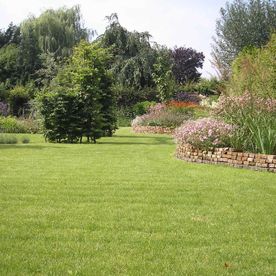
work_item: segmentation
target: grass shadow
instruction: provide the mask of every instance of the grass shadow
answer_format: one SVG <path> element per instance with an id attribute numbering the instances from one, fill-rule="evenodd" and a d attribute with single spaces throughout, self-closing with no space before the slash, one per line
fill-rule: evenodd
<path id="1" fill-rule="evenodd" d="M 0 150 L 5 149 L 36 149 L 41 150 L 49 147 L 52 148 L 64 148 L 61 146 L 53 146 L 48 143 L 46 144 L 44 145 L 46 146 L 36 145 L 29 145 L 31 144 L 26 145 L 18 144 L 0 144 Z"/>
<path id="2" fill-rule="evenodd" d="M 120 138 L 120 140 L 113 140 L 112 142 L 112 138 L 108 141 L 98 141 L 97 144 L 103 144 L 122 145 L 169 145 L 173 144 L 173 142 L 171 138 L 167 137 L 146 137 L 128 136 L 114 136 L 114 138 Z M 136 138 L 142 138 L 146 139 L 149 138 L 153 141 L 147 141 L 143 142 L 138 140 L 139 141 L 135 141 Z M 123 138 L 126 138 L 128 141 L 124 141 L 123 142 Z M 133 138 L 133 141 L 129 141 L 130 137 L 131 138 Z"/>

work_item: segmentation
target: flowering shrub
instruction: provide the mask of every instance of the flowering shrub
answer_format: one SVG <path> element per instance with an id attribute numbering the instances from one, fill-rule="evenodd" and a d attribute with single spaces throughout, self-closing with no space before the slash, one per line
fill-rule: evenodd
<path id="1" fill-rule="evenodd" d="M 221 97 L 213 113 L 218 117 L 223 119 L 227 122 L 237 125 L 238 127 L 236 134 L 232 137 L 231 142 L 232 146 L 239 150 L 268 154 L 276 154 L 276 99 L 265 99 L 251 95 L 250 93 L 246 92 L 242 96 L 234 97 Z"/>
<path id="2" fill-rule="evenodd" d="M 180 103 L 173 101 L 166 104 L 162 103 L 159 103 L 149 108 L 149 112 L 141 116 L 137 116 L 132 122 L 132 127 L 134 128 L 138 126 L 151 126 L 162 127 L 175 128 L 181 125 L 185 121 L 193 117 L 194 113 L 193 107 L 199 107 L 193 104 L 187 103 Z"/>
<path id="3" fill-rule="evenodd" d="M 246 92 L 241 96 L 231 96 L 233 97 L 222 96 L 220 97 L 217 105 L 215 110 L 215 114 L 228 118 L 233 118 L 237 116 L 236 113 L 244 113 L 249 111 L 257 114 L 268 113 L 266 112 L 276 115 L 276 99 L 272 99 L 270 98 L 266 99 L 254 96 L 248 92 Z"/>
<path id="4" fill-rule="evenodd" d="M 139 126 L 154 126 L 167 127 L 174 128 L 181 125 L 184 121 L 190 118 L 191 117 L 187 114 L 181 113 L 176 113 L 169 110 L 165 110 L 161 112 L 154 112 L 142 115 L 143 116 L 137 116 L 132 122 L 132 127 Z"/>
<path id="5" fill-rule="evenodd" d="M 193 121 L 189 121 L 185 123 L 175 130 L 175 139 L 178 144 L 189 144 L 196 147 L 200 149 L 207 149 L 217 147 L 222 147 L 229 146 L 230 142 L 229 140 L 236 128 L 229 124 L 224 123 L 224 122 L 209 118 L 200 119 Z"/>
<path id="6" fill-rule="evenodd" d="M 179 93 L 175 94 L 174 99 L 175 101 L 182 102 L 191 102 L 197 104 L 199 104 L 201 100 L 201 97 L 197 94 L 199 93 L 193 93 L 181 92 L 177 92 Z"/>

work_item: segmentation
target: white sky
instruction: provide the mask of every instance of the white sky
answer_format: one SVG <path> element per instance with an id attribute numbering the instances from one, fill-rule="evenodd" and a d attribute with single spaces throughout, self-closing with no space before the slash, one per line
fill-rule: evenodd
<path id="1" fill-rule="evenodd" d="M 191 47 L 204 53 L 205 57 L 203 72 L 203 77 L 210 77 L 210 75 L 215 75 L 215 71 L 212 67 L 210 61 L 210 57 L 212 37 L 215 35 L 215 23 L 219 16 L 219 12 L 220 8 L 225 6 L 226 0 L 141 0 L 137 1 L 127 0 L 49 0 L 45 1 L 41 0 L 0 0 L 0 29 L 6 28 L 11 21 L 15 24 L 19 24 L 23 20 L 30 14 L 37 16 L 46 9 L 51 8 L 58 8 L 62 6 L 71 7 L 79 3 L 86 27 L 95 29 L 100 34 L 104 32 L 107 23 L 104 18 L 112 13 L 118 13 L 120 24 L 130 30 L 147 31 L 153 36 L 152 40 L 160 44 L 164 44 L 170 47 L 179 46 Z"/>

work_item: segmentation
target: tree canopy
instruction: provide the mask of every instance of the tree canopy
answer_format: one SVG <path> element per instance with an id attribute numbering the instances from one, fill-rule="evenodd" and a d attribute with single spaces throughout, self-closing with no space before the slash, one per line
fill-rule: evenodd
<path id="1" fill-rule="evenodd" d="M 173 64 L 172 71 L 174 76 L 176 80 L 179 84 L 184 84 L 188 82 L 190 82 L 197 81 L 200 77 L 201 75 L 202 74 L 198 72 L 198 69 L 203 67 L 204 58 L 205 58 L 203 53 L 202 52 L 198 52 L 195 50 L 191 48 L 179 47 L 180 48 L 175 47 L 172 51 Z"/>
<path id="2" fill-rule="evenodd" d="M 221 76 L 225 78 L 229 76 L 231 64 L 240 51 L 247 47 L 251 46 L 260 47 L 268 42 L 272 32 L 276 30 L 276 2 L 271 0 L 252 0 L 248 1 L 240 0 L 235 0 L 232 2 L 227 2 L 225 8 L 221 8 L 220 13 L 220 17 L 217 21 L 216 26 L 216 36 L 214 39 L 212 54 L 214 64 Z"/>

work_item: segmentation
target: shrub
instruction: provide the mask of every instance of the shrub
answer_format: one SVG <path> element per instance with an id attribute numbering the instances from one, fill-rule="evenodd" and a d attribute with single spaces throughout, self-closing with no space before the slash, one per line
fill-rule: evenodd
<path id="1" fill-rule="evenodd" d="M 23 114 L 24 112 L 24 107 L 28 102 L 30 99 L 30 92 L 28 88 L 20 85 L 18 85 L 9 91 L 9 102 L 11 110 L 11 113 L 16 116 L 19 116 Z"/>
<path id="2" fill-rule="evenodd" d="M 148 112 L 150 107 L 154 106 L 157 103 L 153 101 L 142 101 L 144 102 L 140 102 L 136 103 L 133 107 L 133 110 L 134 116 L 139 116 L 144 114 Z"/>
<path id="3" fill-rule="evenodd" d="M 0 144 L 16 144 L 18 141 L 16 137 L 11 135 L 5 134 L 0 134 Z"/>
<path id="4" fill-rule="evenodd" d="M 243 95 L 238 97 L 221 97 L 217 106 L 214 112 L 215 115 L 223 119 L 227 122 L 234 124 L 238 126 L 236 133 L 231 140 L 232 146 L 240 150 L 268 154 L 276 154 L 276 99 L 265 99 L 253 96 L 252 94 L 247 92 Z"/>
<path id="5" fill-rule="evenodd" d="M 44 135 L 50 142 L 64 142 L 71 143 L 82 142 L 83 137 L 87 137 L 87 142 L 94 141 L 104 135 L 111 136 L 117 127 L 114 100 L 114 96 L 111 89 L 112 79 L 107 67 L 111 57 L 107 50 L 99 48 L 97 44 L 93 44 L 83 41 L 74 49 L 74 52 L 67 66 L 61 70 L 55 80 L 56 84 L 49 92 L 41 96 L 41 115 L 43 116 L 44 130 Z"/>
<path id="6" fill-rule="evenodd" d="M 21 140 L 23 144 L 28 144 L 30 141 L 29 137 L 24 136 L 24 138 L 23 136 Z"/>
<path id="7" fill-rule="evenodd" d="M 148 113 L 141 116 L 136 117 L 132 122 L 132 127 L 139 126 L 156 126 L 170 128 L 175 128 L 181 125 L 185 121 L 194 117 L 196 112 L 196 109 L 201 108 L 193 103 L 188 103 L 172 101 L 165 104 L 158 103 L 154 106 L 150 107 Z"/>
<path id="8" fill-rule="evenodd" d="M 224 87 L 223 83 L 222 83 L 215 78 L 211 78 L 210 80 L 208 79 L 201 79 L 197 82 L 191 82 L 181 86 L 181 91 L 183 92 L 195 94 L 195 93 L 199 94 L 208 95 L 220 94 L 224 89 Z"/>
<path id="9" fill-rule="evenodd" d="M 237 57 L 234 61 L 232 65 L 232 75 L 227 87 L 227 94 L 231 96 L 239 96 L 244 94 L 244 91 L 250 91 L 251 94 L 258 97 L 269 98 L 276 98 L 276 34 L 273 34 L 268 44 L 264 47 L 260 49 L 256 48 L 247 48 L 242 51 Z"/>
<path id="10" fill-rule="evenodd" d="M 35 121 L 31 119 L 20 119 L 11 116 L 5 117 L 0 116 L 0 132 L 5 133 L 38 133 L 40 129 L 38 123 Z"/>
<path id="11" fill-rule="evenodd" d="M 0 83 L 0 101 L 6 101 L 8 97 L 8 90 L 5 85 L 4 83 Z"/>
<path id="12" fill-rule="evenodd" d="M 119 85 L 112 85 L 112 89 L 115 96 L 116 101 L 116 105 L 121 108 L 125 108 L 134 106 L 136 103 L 146 101 L 156 101 L 157 99 L 157 92 L 155 88 L 150 88 L 136 89 L 132 87 Z"/>
<path id="13" fill-rule="evenodd" d="M 175 139 L 178 144 L 189 144 L 196 147 L 196 148 L 201 149 L 208 150 L 209 148 L 230 146 L 230 138 L 233 134 L 235 129 L 232 125 L 213 119 L 209 118 L 203 118 L 195 121 L 190 121 L 186 122 L 178 128 L 176 129 L 175 134 Z"/>

